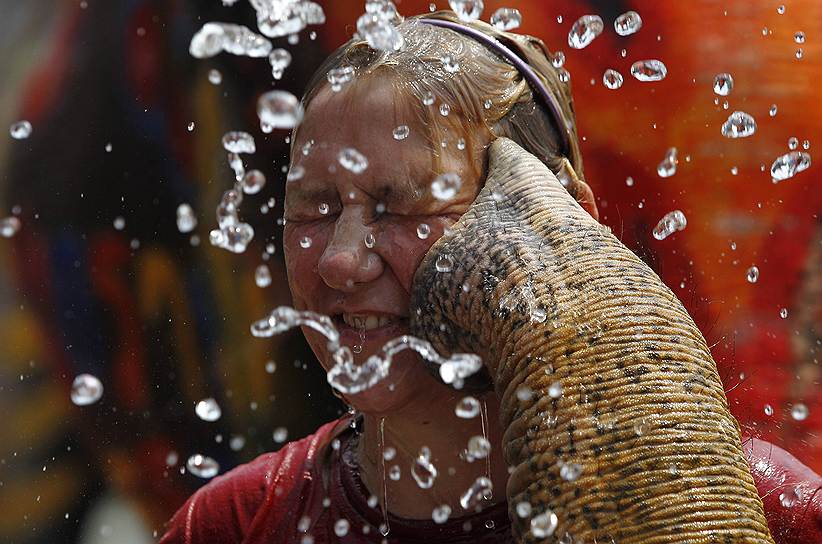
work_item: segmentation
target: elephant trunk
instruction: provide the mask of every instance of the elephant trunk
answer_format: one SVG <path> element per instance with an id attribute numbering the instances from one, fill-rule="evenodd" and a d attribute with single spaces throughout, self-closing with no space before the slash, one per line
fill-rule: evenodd
<path id="1" fill-rule="evenodd" d="M 505 432 L 501 451 L 513 469 L 506 495 L 515 535 L 520 542 L 539 541 L 549 533 L 568 542 L 636 544 L 772 543 L 762 506 L 742 448 L 738 424 L 729 411 L 721 382 L 706 342 L 679 300 L 651 269 L 592 218 L 572 198 L 549 169 L 509 139 L 497 139 L 490 147 L 488 180 L 471 208 L 432 248 L 415 275 L 411 333 L 429 340 L 442 352 L 474 352 L 484 357 L 487 375 L 501 398 L 501 418 Z M 446 260 L 450 267 L 436 266 Z"/>

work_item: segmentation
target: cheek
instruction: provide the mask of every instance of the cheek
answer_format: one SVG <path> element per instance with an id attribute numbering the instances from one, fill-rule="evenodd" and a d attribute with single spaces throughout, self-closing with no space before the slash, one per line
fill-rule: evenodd
<path id="1" fill-rule="evenodd" d="M 301 224 L 287 223 L 283 233 L 283 249 L 289 284 L 296 309 L 305 309 L 313 294 L 318 296 L 317 286 L 322 283 L 318 270 L 318 263 L 328 240 L 328 228 L 321 224 Z M 310 241 L 308 247 L 304 247 L 306 239 Z"/>
<path id="2" fill-rule="evenodd" d="M 423 259 L 431 247 L 443 234 L 445 228 L 455 223 L 456 219 L 448 216 L 422 216 L 414 218 L 403 218 L 384 230 L 381 234 L 380 241 L 380 255 L 388 263 L 402 286 L 406 291 L 410 292 L 413 278 Z M 419 225 L 426 225 L 429 231 L 427 237 L 421 238 L 418 234 Z M 423 235 L 426 229 L 422 227 Z"/>

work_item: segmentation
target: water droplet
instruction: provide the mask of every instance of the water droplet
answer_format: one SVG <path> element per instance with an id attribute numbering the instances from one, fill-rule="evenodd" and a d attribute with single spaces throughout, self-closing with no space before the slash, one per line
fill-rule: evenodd
<path id="1" fill-rule="evenodd" d="M 461 186 L 462 181 L 459 175 L 455 173 L 445 173 L 436 177 L 431 186 L 432 195 L 439 200 L 449 200 L 455 197 Z"/>
<path id="2" fill-rule="evenodd" d="M 768 416 L 772 416 L 774 412 L 774 411 L 773 407 L 769 404 L 766 404 L 764 407 L 764 413 Z"/>
<path id="3" fill-rule="evenodd" d="M 638 80 L 644 82 L 659 81 L 665 78 L 667 74 L 667 69 L 664 63 L 658 60 L 651 59 L 649 60 L 643 60 L 634 62 L 631 67 L 631 74 Z"/>
<path id="4" fill-rule="evenodd" d="M 32 126 L 30 122 L 25 120 L 21 120 L 14 123 L 10 125 L 9 132 L 12 138 L 19 140 L 25 139 L 29 137 L 32 132 Z"/>
<path id="5" fill-rule="evenodd" d="M 790 488 L 780 493 L 779 497 L 780 503 L 784 508 L 790 508 L 794 506 L 799 499 L 799 496 L 796 488 Z"/>
<path id="6" fill-rule="evenodd" d="M 244 176 L 241 182 L 241 186 L 244 193 L 249 194 L 256 194 L 263 188 L 266 182 L 265 174 L 258 170 L 249 170 Z"/>
<path id="7" fill-rule="evenodd" d="M 556 399 L 561 397 L 563 392 L 563 388 L 561 382 L 555 381 L 549 386 L 548 390 L 549 398 Z"/>
<path id="8" fill-rule="evenodd" d="M 366 247 L 370 249 L 374 247 L 376 242 L 374 234 L 369 232 L 370 233 L 367 233 L 364 239 L 364 243 Z"/>
<path id="9" fill-rule="evenodd" d="M 633 186 L 634 184 L 634 179 L 630 176 L 629 175 L 626 179 L 626 185 L 629 186 Z"/>
<path id="10" fill-rule="evenodd" d="M 312 244 L 312 240 L 311 238 L 307 236 L 303 236 L 300 240 L 299 242 L 300 246 L 304 249 L 306 249 L 310 248 Z"/>
<path id="11" fill-rule="evenodd" d="M 439 107 L 439 111 L 442 116 L 448 116 L 450 112 L 450 107 L 447 103 L 442 103 Z"/>
<path id="12" fill-rule="evenodd" d="M 400 479 L 401 475 L 401 470 L 399 466 L 395 465 L 394 465 L 392 466 L 391 466 L 388 472 L 389 478 L 393 481 L 397 481 Z"/>
<path id="13" fill-rule="evenodd" d="M 208 80 L 211 84 L 215 85 L 219 85 L 222 81 L 222 75 L 220 71 L 215 69 L 211 69 L 208 73 Z"/>
<path id="14" fill-rule="evenodd" d="M 431 453 L 428 447 L 423 446 L 414 460 L 411 471 L 414 479 L 419 487 L 425 489 L 431 488 L 437 475 L 437 469 L 431 462 Z"/>
<path id="15" fill-rule="evenodd" d="M 582 49 L 589 45 L 602 31 L 604 27 L 602 19 L 597 15 L 584 15 L 577 20 L 572 26 L 569 32 L 567 41 L 569 46 L 575 49 Z"/>
<path id="16" fill-rule="evenodd" d="M 810 147 L 810 141 L 806 139 L 807 140 L 803 140 L 802 145 L 802 146 L 804 150 L 808 150 Z"/>
<path id="17" fill-rule="evenodd" d="M 643 418 L 635 422 L 633 426 L 634 431 L 637 436 L 641 436 L 650 429 L 650 425 L 647 420 Z"/>
<path id="18" fill-rule="evenodd" d="M 550 510 L 546 510 L 546 511 L 532 518 L 530 523 L 530 527 L 532 535 L 537 538 L 545 538 L 552 535 L 556 529 L 558 524 L 558 519 L 555 513 Z"/>
<path id="19" fill-rule="evenodd" d="M 328 204 L 323 202 L 318 205 L 318 210 L 321 215 L 326 215 L 329 213 L 330 209 Z"/>
<path id="20" fill-rule="evenodd" d="M 451 8 L 458 16 L 462 21 L 469 22 L 473 21 L 479 18 L 484 8 L 484 4 L 483 0 L 449 0 L 449 4 Z"/>
<path id="21" fill-rule="evenodd" d="M 20 230 L 21 226 L 21 222 L 17 217 L 13 216 L 9 216 L 0 220 L 0 236 L 6 238 L 10 238 L 16 234 Z"/>
<path id="22" fill-rule="evenodd" d="M 657 240 L 663 240 L 675 232 L 686 229 L 684 228 L 688 226 L 688 221 L 680 209 L 665 214 L 656 225 L 652 233 Z"/>
<path id="23" fill-rule="evenodd" d="M 797 31 L 794 35 L 794 39 L 795 43 L 800 44 L 804 44 L 805 42 L 805 33 L 801 31 Z"/>
<path id="24" fill-rule="evenodd" d="M 476 435 L 470 438 L 468 442 L 465 457 L 468 462 L 472 462 L 477 459 L 482 459 L 487 457 L 491 450 L 491 444 L 484 436 Z"/>
<path id="25" fill-rule="evenodd" d="M 516 395 L 517 399 L 521 402 L 525 402 L 530 400 L 533 396 L 534 392 L 531 388 L 526 385 L 518 387 L 516 391 Z"/>
<path id="26" fill-rule="evenodd" d="M 802 403 L 795 403 L 791 410 L 791 416 L 794 420 L 798 421 L 802 421 L 806 419 L 809 415 L 809 411 L 806 405 Z"/>
<path id="27" fill-rule="evenodd" d="M 327 79 L 331 86 L 332 90 L 336 92 L 342 89 L 344 85 L 350 82 L 354 79 L 355 71 L 352 66 L 342 66 L 331 69 L 327 74 Z"/>
<path id="28" fill-rule="evenodd" d="M 757 266 L 752 266 L 747 269 L 746 274 L 746 278 L 749 283 L 755 283 L 758 281 L 760 273 Z"/>
<path id="29" fill-rule="evenodd" d="M 721 73 L 716 75 L 714 79 L 713 86 L 714 93 L 720 96 L 728 96 L 733 89 L 733 79 L 731 74 L 727 73 Z"/>
<path id="30" fill-rule="evenodd" d="M 255 283 L 258 287 L 263 288 L 269 286 L 272 282 L 272 277 L 269 269 L 266 264 L 261 264 L 255 268 Z"/>
<path id="31" fill-rule="evenodd" d="M 561 68 L 558 72 L 558 78 L 560 82 L 564 83 L 568 83 L 570 80 L 570 72 L 566 69 L 565 68 Z"/>
<path id="32" fill-rule="evenodd" d="M 276 362 L 272 360 L 268 360 L 265 365 L 265 369 L 266 373 L 271 374 L 273 374 L 276 370 L 276 366 L 277 368 Z"/>
<path id="33" fill-rule="evenodd" d="M 476 417 L 480 411 L 480 404 L 478 400 L 471 396 L 466 396 L 458 402 L 455 408 L 455 414 L 459 417 L 465 419 L 470 419 Z"/>
<path id="34" fill-rule="evenodd" d="M 755 133 L 757 126 L 753 117 L 745 112 L 739 111 L 734 111 L 728 118 L 721 128 L 721 134 L 728 138 L 741 138 L 750 136 Z"/>
<path id="35" fill-rule="evenodd" d="M 195 413 L 202 420 L 210 422 L 217 421 L 222 415 L 221 409 L 217 402 L 214 398 L 205 398 L 197 403 L 195 407 Z"/>
<path id="36" fill-rule="evenodd" d="M 440 254 L 435 262 L 435 267 L 436 271 L 442 273 L 451 272 L 454 264 L 453 260 L 450 255 L 444 254 Z"/>
<path id="37" fill-rule="evenodd" d="M 781 15 L 785 13 L 785 6 L 783 5 L 779 5 L 777 8 L 777 13 Z"/>
<path id="38" fill-rule="evenodd" d="M 410 128 L 406 125 L 399 125 L 392 131 L 393 139 L 400 141 L 405 139 L 409 136 L 410 132 Z"/>
<path id="39" fill-rule="evenodd" d="M 93 375 L 84 373 L 77 376 L 74 380 L 71 389 L 71 399 L 74 404 L 78 406 L 85 406 L 93 404 L 101 398 L 103 393 L 103 385 L 99 379 Z"/>
<path id="40" fill-rule="evenodd" d="M 189 48 L 190 54 L 196 58 L 205 58 L 212 57 L 223 51 L 236 55 L 255 57 L 265 57 L 272 51 L 272 44 L 268 39 L 253 32 L 244 26 L 226 23 L 209 22 L 204 24 L 202 28 L 192 37 Z"/>
<path id="41" fill-rule="evenodd" d="M 521 25 L 522 19 L 520 12 L 514 8 L 507 8 L 503 7 L 496 10 L 491 17 L 490 21 L 493 26 L 499 30 L 504 31 L 509 31 L 517 28 Z"/>
<path id="42" fill-rule="evenodd" d="M 348 170 L 358 175 L 368 168 L 368 159 L 358 151 L 352 148 L 345 148 L 338 154 L 338 160 L 341 165 Z"/>
<path id="43" fill-rule="evenodd" d="M 798 48 L 795 53 L 796 58 L 798 59 L 802 59 L 804 55 L 804 51 L 803 48 Z"/>
<path id="44" fill-rule="evenodd" d="M 735 166 L 734 166 L 730 168 L 730 173 L 735 176 L 738 174 L 738 168 Z"/>
<path id="45" fill-rule="evenodd" d="M 284 427 L 279 427 L 274 430 L 272 437 L 275 443 L 279 444 L 284 443 L 287 439 L 288 434 L 288 430 Z"/>
<path id="46" fill-rule="evenodd" d="M 565 60 L 565 55 L 562 51 L 558 51 L 551 55 L 551 62 L 553 67 L 558 69 L 563 67 Z"/>
<path id="47" fill-rule="evenodd" d="M 257 112 L 260 122 L 277 129 L 291 129 L 298 125 L 302 119 L 303 115 L 303 110 L 297 98 L 292 94 L 288 92 L 279 90 L 273 90 L 265 93 L 260 96 L 257 103 Z"/>
<path id="48" fill-rule="evenodd" d="M 302 179 L 305 173 L 305 168 L 301 165 L 295 165 L 290 168 L 286 177 L 287 182 L 293 182 Z"/>
<path id="49" fill-rule="evenodd" d="M 284 71 L 290 64 L 292 60 L 291 54 L 286 50 L 282 48 L 276 48 L 269 54 L 268 59 L 271 66 L 272 76 L 276 79 L 280 79 Z"/>
<path id="50" fill-rule="evenodd" d="M 422 223 L 417 226 L 416 232 L 419 239 L 427 239 L 431 233 L 429 225 L 425 224 L 426 223 Z"/>
<path id="51" fill-rule="evenodd" d="M 347 535 L 349 530 L 350 524 L 348 520 L 344 519 L 338 519 L 334 525 L 334 531 L 335 535 L 339 537 L 343 537 Z"/>
<path id="52" fill-rule="evenodd" d="M 451 508 L 447 504 L 443 504 L 434 508 L 432 512 L 432 520 L 437 524 L 443 524 L 447 522 L 451 514 Z"/>
<path id="53" fill-rule="evenodd" d="M 451 55 L 445 55 L 441 60 L 444 70 L 449 73 L 454 73 L 459 72 L 460 66 L 458 61 L 455 56 Z"/>
<path id="54" fill-rule="evenodd" d="M 423 95 L 423 96 L 422 100 L 424 105 L 429 106 L 435 103 L 435 98 L 434 94 L 430 91 L 426 91 Z"/>
<path id="55" fill-rule="evenodd" d="M 189 472 L 194 475 L 201 478 L 206 479 L 212 478 L 218 474 L 219 470 L 219 464 L 213 458 L 199 454 L 194 454 L 188 458 L 186 465 Z"/>
<path id="56" fill-rule="evenodd" d="M 811 158 L 809 154 L 805 152 L 793 151 L 776 158 L 771 167 L 771 173 L 772 181 L 776 183 L 792 177 L 798 173 L 807 169 L 811 164 Z"/>
<path id="57" fill-rule="evenodd" d="M 484 476 L 479 476 L 473 483 L 460 497 L 460 505 L 465 510 L 473 510 L 481 501 L 490 499 L 492 495 L 493 485 L 490 479 Z"/>
<path id="58" fill-rule="evenodd" d="M 383 459 L 387 461 L 393 460 L 396 455 L 396 449 L 392 447 L 389 446 L 384 448 L 383 455 Z"/>
<path id="59" fill-rule="evenodd" d="M 523 501 L 516 504 L 516 512 L 518 517 L 523 519 L 530 517 L 532 511 L 532 507 L 530 503 Z"/>
<path id="60" fill-rule="evenodd" d="M 634 11 L 629 11 L 618 16 L 614 22 L 614 26 L 616 33 L 622 36 L 630 35 L 635 33 L 642 27 L 642 20 L 639 14 Z"/>
<path id="61" fill-rule="evenodd" d="M 384 51 L 399 51 L 404 45 L 404 37 L 393 24 L 391 20 L 375 13 L 366 13 L 357 20 L 357 30 L 360 36 L 365 39 L 371 48 Z"/>
<path id="62" fill-rule="evenodd" d="M 584 469 L 583 465 L 576 463 L 566 463 L 560 462 L 560 475 L 562 479 L 571 482 L 576 481 L 582 473 Z"/>
<path id="63" fill-rule="evenodd" d="M 788 147 L 790 150 L 794 150 L 798 148 L 799 143 L 797 138 L 795 137 L 790 137 L 788 141 Z"/>
<path id="64" fill-rule="evenodd" d="M 238 154 L 242 153 L 251 154 L 255 153 L 256 149 L 255 141 L 252 135 L 246 132 L 240 131 L 231 131 L 223 135 L 222 142 L 224 149 L 230 153 L 234 153 Z"/>
<path id="65" fill-rule="evenodd" d="M 783 319 L 787 318 L 788 314 L 788 312 L 787 308 L 781 308 L 779 312 L 780 317 Z"/>
<path id="66" fill-rule="evenodd" d="M 623 83 L 623 76 L 618 72 L 612 69 L 608 69 L 604 72 L 603 79 L 603 83 L 606 88 L 613 90 L 617 89 L 621 87 Z"/>
<path id="67" fill-rule="evenodd" d="M 666 178 L 672 176 L 676 173 L 678 161 L 677 156 L 678 152 L 676 147 L 671 147 L 666 151 L 665 158 L 661 161 L 657 167 L 657 172 L 660 177 Z"/>

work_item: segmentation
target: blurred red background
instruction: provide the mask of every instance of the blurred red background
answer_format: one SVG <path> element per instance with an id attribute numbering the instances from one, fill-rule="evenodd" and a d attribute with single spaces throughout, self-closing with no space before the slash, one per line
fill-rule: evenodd
<path id="1" fill-rule="evenodd" d="M 202 480 L 178 470 L 190 453 L 204 452 L 220 460 L 223 471 L 279 446 L 270 438 L 274 427 L 287 426 L 290 440 L 307 434 L 343 409 L 329 393 L 324 378 L 298 333 L 263 341 L 249 337 L 248 324 L 274 306 L 290 302 L 278 242 L 287 134 L 260 134 L 254 111 L 255 97 L 271 85 L 266 61 L 224 56 L 202 61 L 187 53 L 189 38 L 205 21 L 220 20 L 255 26 L 251 8 L 242 2 L 228 8 L 216 2 L 130 0 L 115 6 L 93 0 L 52 4 L 39 0 L 14 6 L 2 23 L 0 122 L 30 119 L 35 129 L 30 139 L 0 141 L 4 217 L 16 207 L 24 226 L 14 238 L 0 241 L 0 338 L 3 344 L 0 405 L 7 422 L 0 430 L 0 536 L 11 542 L 102 542 L 105 504 L 126 505 L 149 538 Z M 822 473 L 822 401 L 818 355 L 822 338 L 822 192 L 817 166 L 775 185 L 768 174 L 774 158 L 788 151 L 788 139 L 808 140 L 814 155 L 822 119 L 816 83 L 822 78 L 822 4 L 811 0 L 787 2 L 781 15 L 776 2 L 487 1 L 482 15 L 485 20 L 499 7 L 517 7 L 524 17 L 520 31 L 541 37 L 551 50 L 563 50 L 575 97 L 587 181 L 595 191 L 602 221 L 655 269 L 688 307 L 711 345 L 734 413 L 747 433 L 773 441 Z M 219 141 L 223 131 L 250 130 L 259 143 L 252 162 L 268 176 L 268 187 L 243 208 L 258 232 L 251 250 L 237 257 L 207 244 L 216 203 L 231 179 Z M 324 2 L 327 24 L 303 31 L 298 45 L 278 44 L 291 50 L 295 60 L 278 86 L 298 94 L 323 56 L 349 38 L 363 9 L 361 2 Z M 73 377 L 82 371 L 97 374 L 107 387 L 102 403 L 87 409 L 70 404 L 68 390 Z M 606 30 L 586 49 L 568 48 L 567 31 L 579 16 L 590 13 L 602 16 Z M 754 115 L 759 128 L 751 138 L 724 139 L 719 127 L 735 109 Z M 642 84 L 628 75 L 632 61 L 659 58 L 669 69 L 665 81 Z M 660 242 L 650 234 L 660 217 L 677 208 L 687 215 L 688 228 Z M 174 209 L 187 201 L 197 210 L 199 245 L 175 230 Z M 641 13 L 643 29 L 628 38 L 615 35 L 612 20 L 629 8 Z M 218 398 L 225 416 L 214 425 L 196 419 L 193 403 L 206 396 Z M 655 171 L 669 146 L 678 148 L 678 173 L 663 180 Z M 728 97 L 717 97 L 711 88 L 715 74 L 731 72 L 735 86 Z M 266 290 L 254 286 L 254 268 L 264 261 L 270 266 L 275 282 Z M 626 78 L 620 90 L 605 89 L 601 75 L 610 67 Z M 430 2 L 404 0 L 396 5 L 404 16 L 428 11 Z M 806 404 L 810 416 L 799 422 L 790 416 L 795 403 Z M 207 72 L 216 68 L 224 75 L 221 85 L 208 83 Z M 756 284 L 746 281 L 746 270 L 754 264 L 761 272 Z M 278 248 L 267 262 L 260 255 L 269 240 Z M 278 203 L 267 215 L 257 211 L 272 196 Z M 229 447 L 231 436 L 243 436 L 242 448 Z M 125 218 L 123 231 L 111 226 L 116 216 Z M 269 358 L 278 364 L 274 374 L 264 370 Z M 803 45 L 794 41 L 797 30 L 807 35 Z"/>

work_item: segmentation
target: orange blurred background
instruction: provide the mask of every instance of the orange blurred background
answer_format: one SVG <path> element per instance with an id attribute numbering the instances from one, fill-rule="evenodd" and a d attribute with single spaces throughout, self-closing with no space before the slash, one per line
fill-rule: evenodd
<path id="1" fill-rule="evenodd" d="M 224 471 L 280 446 L 271 439 L 274 428 L 287 427 L 290 440 L 306 435 L 344 409 L 329 392 L 324 377 L 298 333 L 263 341 L 249 336 L 248 324 L 289 299 L 279 245 L 281 206 L 287 152 L 286 133 L 261 134 L 254 110 L 256 96 L 272 84 L 266 60 L 230 57 L 196 60 L 188 55 L 188 41 L 206 20 L 238 22 L 255 29 L 253 12 L 245 2 L 223 7 L 218 0 L 131 0 L 124 2 L 34 0 L 14 5 L 0 23 L 1 125 L 27 118 L 35 128 L 29 140 L 0 139 L 1 217 L 16 213 L 24 226 L 12 239 L 0 239 L 0 407 L 7 423 L 0 430 L 0 540 L 12 542 L 151 542 L 167 518 L 203 480 L 179 471 L 188 456 L 199 451 L 215 457 Z M 484 21 L 499 7 L 517 7 L 524 17 L 520 31 L 541 37 L 551 50 L 564 51 L 574 93 L 587 181 L 595 191 L 602 221 L 659 273 L 690 310 L 711 346 L 734 412 L 746 433 L 773 441 L 822 473 L 822 399 L 818 355 L 822 341 L 822 187 L 817 166 L 775 185 L 768 172 L 775 157 L 787 152 L 789 137 L 807 140 L 814 156 L 822 119 L 815 81 L 822 80 L 822 4 L 811 0 L 785 2 L 743 1 L 486 1 Z M 216 205 L 232 178 L 219 140 L 228 129 L 253 132 L 259 150 L 249 161 L 269 178 L 264 192 L 248 198 L 241 213 L 258 233 L 246 254 L 235 256 L 207 243 Z M 299 44 L 274 43 L 290 50 L 295 59 L 277 86 L 298 95 L 324 56 L 352 35 L 362 3 L 324 1 L 327 23 L 301 32 Z M 81 409 L 69 401 L 70 382 L 81 371 L 99 376 L 107 389 L 99 404 Z M 599 14 L 606 30 L 583 51 L 567 47 L 567 30 L 583 14 Z M 759 124 L 755 136 L 735 140 L 722 137 L 719 127 L 735 109 L 750 113 Z M 662 82 L 640 83 L 628 75 L 634 60 L 662 59 L 669 71 Z M 660 217 L 677 208 L 687 215 L 688 228 L 660 242 L 650 234 Z M 173 217 L 180 202 L 190 202 L 198 215 L 197 240 L 177 232 Z M 613 19 L 630 8 L 640 13 L 644 27 L 626 38 L 613 32 Z M 195 417 L 193 403 L 209 395 L 219 400 L 224 416 L 214 424 Z M 678 172 L 663 180 L 655 170 L 670 146 L 678 149 Z M 713 94 L 712 79 L 720 72 L 732 73 L 735 88 L 726 98 Z M 621 72 L 626 82 L 617 91 L 604 88 L 601 77 L 607 67 Z M 264 290 L 254 284 L 254 269 L 265 262 L 275 280 Z M 406 16 L 429 10 L 428 1 L 402 0 L 397 9 Z M 805 421 L 790 416 L 797 402 L 810 409 Z M 746 270 L 755 264 L 761 273 L 757 283 L 747 282 Z M 221 70 L 222 84 L 208 82 L 210 69 Z M 277 248 L 266 261 L 262 252 L 269 241 Z M 259 212 L 271 197 L 277 201 L 271 212 Z M 795 43 L 795 32 L 804 31 L 806 43 Z M 126 225 L 121 231 L 112 224 L 120 216 Z"/>

